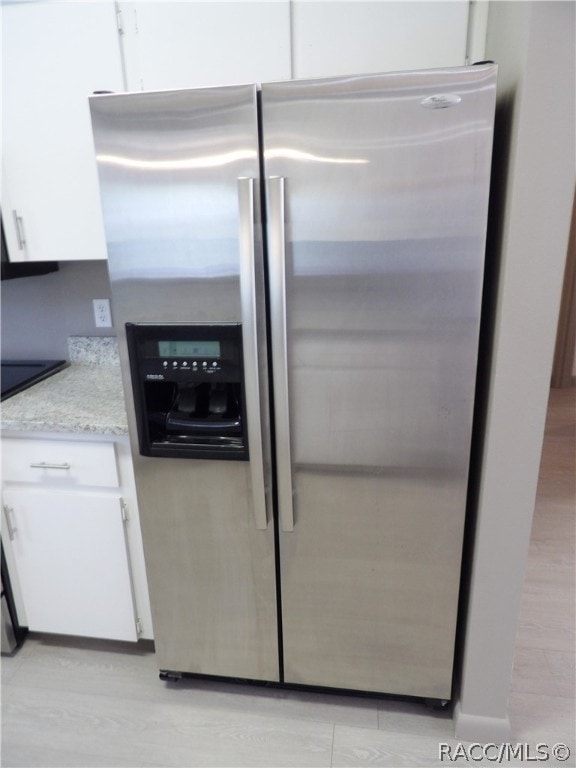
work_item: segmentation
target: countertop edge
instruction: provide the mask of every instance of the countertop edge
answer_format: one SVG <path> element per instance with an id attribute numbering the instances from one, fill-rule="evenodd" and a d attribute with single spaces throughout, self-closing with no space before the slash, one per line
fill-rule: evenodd
<path id="1" fill-rule="evenodd" d="M 124 436 L 128 435 L 128 429 L 124 394 L 119 365 L 73 364 L 2 402 L 0 417 L 0 434 L 11 433 L 30 434 L 41 433 Z"/>

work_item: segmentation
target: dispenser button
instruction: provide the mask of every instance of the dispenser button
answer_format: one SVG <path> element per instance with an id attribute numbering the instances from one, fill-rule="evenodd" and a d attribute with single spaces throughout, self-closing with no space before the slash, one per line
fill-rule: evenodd
<path id="1" fill-rule="evenodd" d="M 189 365 L 187 361 L 184 361 L 182 365 L 184 367 L 188 367 Z"/>
<path id="2" fill-rule="evenodd" d="M 172 367 L 175 368 L 178 366 L 178 362 L 177 361 L 173 361 L 172 363 Z"/>
<path id="3" fill-rule="evenodd" d="M 167 361 L 163 361 L 162 366 L 163 364 L 164 369 L 165 368 L 168 366 L 168 362 Z"/>
<path id="4" fill-rule="evenodd" d="M 204 361 L 202 364 L 202 367 L 206 368 L 208 364 L 208 363 Z"/>
<path id="5" fill-rule="evenodd" d="M 212 367 L 217 367 L 218 365 L 218 363 L 217 362 L 213 362 L 212 365 Z"/>

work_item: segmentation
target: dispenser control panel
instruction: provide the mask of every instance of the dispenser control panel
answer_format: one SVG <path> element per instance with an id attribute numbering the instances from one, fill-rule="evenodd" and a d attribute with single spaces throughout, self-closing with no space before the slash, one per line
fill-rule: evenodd
<path id="1" fill-rule="evenodd" d="M 165 324 L 127 323 L 126 329 L 141 455 L 154 456 L 247 460 L 248 456 L 247 432 L 245 414 L 241 324 Z"/>
<path id="2" fill-rule="evenodd" d="M 214 339 L 195 340 L 160 339 L 150 345 L 153 358 L 160 364 L 163 372 L 180 370 L 186 372 L 203 373 L 212 374 L 219 371 L 231 361 L 222 359 L 223 347 L 222 341 Z M 228 353 L 234 353 L 232 348 Z"/>
<path id="3" fill-rule="evenodd" d="M 192 380 L 206 376 L 237 379 L 240 372 L 241 365 L 239 340 L 234 332 L 229 338 L 207 339 L 183 339 L 177 338 L 184 330 L 195 335 L 222 334 L 229 337 L 229 331 L 240 327 L 227 325 L 218 327 L 218 331 L 212 326 L 193 326 L 190 330 L 185 326 L 172 326 L 165 329 L 161 326 L 155 326 L 155 335 L 163 333 L 171 338 L 141 338 L 136 341 L 137 352 L 141 371 L 148 380 L 183 380 L 189 377 Z M 145 326 L 150 334 L 150 326 L 130 325 L 131 333 L 140 337 Z"/>

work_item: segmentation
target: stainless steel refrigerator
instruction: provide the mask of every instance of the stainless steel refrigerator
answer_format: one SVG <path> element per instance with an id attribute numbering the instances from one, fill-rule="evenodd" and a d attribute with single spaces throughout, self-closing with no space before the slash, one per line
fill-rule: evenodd
<path id="1" fill-rule="evenodd" d="M 495 64 L 472 67 L 187 90 L 93 96 L 90 100 L 109 260 L 115 327 L 119 338 L 159 668 L 166 679 L 188 673 L 450 699 L 476 374 L 496 82 Z"/>

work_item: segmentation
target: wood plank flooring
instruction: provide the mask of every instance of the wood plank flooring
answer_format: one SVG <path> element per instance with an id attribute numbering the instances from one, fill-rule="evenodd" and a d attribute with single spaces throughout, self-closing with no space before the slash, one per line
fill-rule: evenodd
<path id="1" fill-rule="evenodd" d="M 564 765 L 575 765 L 576 745 L 574 707 L 576 671 L 575 666 L 575 577 L 576 573 L 575 550 L 575 523 L 576 475 L 575 471 L 576 401 L 574 389 L 552 389 L 550 396 L 536 502 L 518 631 L 510 705 L 511 725 L 522 741 L 564 741 L 571 746 L 571 757 Z"/>
<path id="2" fill-rule="evenodd" d="M 301 767 L 422 766 L 447 765 L 439 760 L 439 741 L 456 745 L 450 715 L 432 713 L 416 702 L 287 691 L 217 682 L 187 680 L 177 684 L 160 683 L 150 644 L 133 645 L 33 635 L 15 656 L 2 659 L 2 766 L 106 767 L 199 766 L 297 766 Z M 510 705 L 514 742 L 566 742 L 572 749 L 571 759 L 562 763 L 552 760 L 545 764 L 575 766 L 574 711 L 574 465 L 575 403 L 573 390 L 552 390 L 520 623 Z"/>

